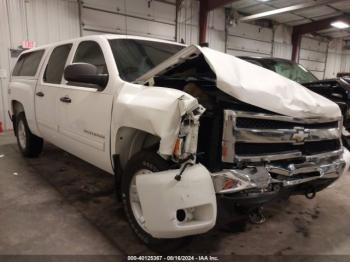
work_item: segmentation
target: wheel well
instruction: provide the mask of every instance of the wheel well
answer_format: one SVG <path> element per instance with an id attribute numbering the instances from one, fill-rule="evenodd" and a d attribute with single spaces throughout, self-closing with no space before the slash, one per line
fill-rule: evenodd
<path id="1" fill-rule="evenodd" d="M 14 100 L 11 102 L 12 106 L 12 111 L 14 115 L 16 115 L 21 112 L 24 112 L 24 108 L 22 104 L 22 103 L 19 102 L 15 100 Z"/>
<path id="2" fill-rule="evenodd" d="M 156 151 L 159 146 L 160 138 L 156 136 L 141 130 L 133 128 L 127 127 L 121 127 L 118 131 L 116 138 L 116 146 L 115 151 L 119 158 L 119 163 L 122 169 L 124 169 L 129 159 L 137 153 L 146 148 L 150 148 L 154 146 Z"/>

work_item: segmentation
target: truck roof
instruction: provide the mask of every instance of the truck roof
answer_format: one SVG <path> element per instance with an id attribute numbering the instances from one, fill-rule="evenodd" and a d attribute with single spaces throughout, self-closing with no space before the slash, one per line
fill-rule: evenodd
<path id="1" fill-rule="evenodd" d="M 145 37 L 130 35 L 126 35 L 106 34 L 103 34 L 99 35 L 92 35 L 75 38 L 65 40 L 43 45 L 30 49 L 23 51 L 21 54 L 38 50 L 40 50 L 53 46 L 84 40 L 94 40 L 105 39 L 109 40 L 116 39 L 130 39 L 141 40 L 157 42 L 165 43 L 182 46 L 187 46 L 185 45 L 180 43 L 164 40 L 153 38 Z"/>

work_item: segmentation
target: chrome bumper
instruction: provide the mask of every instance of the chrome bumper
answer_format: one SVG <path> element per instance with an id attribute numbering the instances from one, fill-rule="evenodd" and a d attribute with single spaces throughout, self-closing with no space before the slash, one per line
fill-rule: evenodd
<path id="1" fill-rule="evenodd" d="M 261 192 L 266 192 L 270 190 L 272 186 L 276 185 L 284 187 L 289 187 L 320 179 L 330 179 L 328 178 L 336 179 L 340 177 L 343 173 L 346 165 L 346 161 L 342 159 L 339 159 L 331 163 L 317 164 L 312 162 L 308 162 L 301 164 L 291 164 L 286 167 L 268 164 L 261 166 L 254 166 L 243 169 L 224 170 L 220 172 L 211 174 L 213 181 L 215 190 L 217 194 L 235 193 L 250 189 L 257 189 Z"/>

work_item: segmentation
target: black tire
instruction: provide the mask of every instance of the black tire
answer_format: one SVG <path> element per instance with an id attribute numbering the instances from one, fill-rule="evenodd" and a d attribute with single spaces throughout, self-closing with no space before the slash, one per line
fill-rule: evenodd
<path id="1" fill-rule="evenodd" d="M 30 129 L 29 129 L 28 125 L 24 112 L 21 112 L 16 116 L 15 121 L 15 132 L 18 146 L 23 156 L 29 158 L 38 157 L 38 155 L 42 152 L 43 146 L 43 139 L 31 133 Z M 24 137 L 19 133 L 24 132 L 25 136 Z"/>
<path id="2" fill-rule="evenodd" d="M 132 229 L 139 239 L 145 244 L 152 250 L 163 254 L 169 252 L 174 251 L 182 247 L 190 241 L 191 237 L 180 238 L 174 239 L 161 239 L 152 237 L 150 234 L 143 230 L 136 220 L 132 210 L 129 197 L 129 193 L 130 185 L 134 176 L 136 172 L 142 169 L 147 169 L 153 172 L 157 172 L 169 169 L 170 164 L 162 158 L 156 153 L 151 151 L 141 151 L 131 158 L 128 162 L 126 166 L 121 185 L 122 197 L 122 201 L 123 205 L 126 215 L 128 221 Z"/>

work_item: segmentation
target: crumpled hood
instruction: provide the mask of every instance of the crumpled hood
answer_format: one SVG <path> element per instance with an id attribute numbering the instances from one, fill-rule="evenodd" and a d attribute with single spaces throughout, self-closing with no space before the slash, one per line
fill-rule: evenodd
<path id="1" fill-rule="evenodd" d="M 138 80 L 147 80 L 165 71 L 173 65 L 182 63 L 192 56 L 194 53 L 198 54 L 202 53 L 206 61 L 212 70 L 216 74 L 217 82 L 217 87 L 224 92 L 246 103 L 277 113 L 298 118 L 340 117 L 341 113 L 339 107 L 331 101 L 309 90 L 301 85 L 274 72 L 242 60 L 233 56 L 208 48 L 202 48 L 198 46 L 189 46 L 144 75 Z"/>

